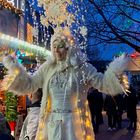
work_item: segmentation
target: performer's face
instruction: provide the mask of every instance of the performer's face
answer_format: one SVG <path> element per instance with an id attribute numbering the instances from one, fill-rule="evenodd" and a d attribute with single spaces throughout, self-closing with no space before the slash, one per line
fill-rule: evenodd
<path id="1" fill-rule="evenodd" d="M 61 61 L 65 60 L 66 58 L 68 48 L 67 50 L 65 41 L 61 40 L 57 39 L 59 40 L 56 39 L 53 43 L 52 46 L 53 44 L 52 49 L 53 54 L 56 59 L 56 60 Z"/>

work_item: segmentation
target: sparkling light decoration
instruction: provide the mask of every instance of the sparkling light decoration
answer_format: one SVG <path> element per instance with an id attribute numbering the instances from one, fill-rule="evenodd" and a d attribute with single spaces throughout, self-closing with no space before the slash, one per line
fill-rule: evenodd
<path id="1" fill-rule="evenodd" d="M 41 11 L 39 12 L 40 16 L 40 19 L 44 29 L 42 30 L 42 34 L 44 34 L 44 36 L 41 41 L 42 42 L 44 42 L 45 47 L 47 42 L 49 38 L 50 40 L 50 35 L 46 30 L 45 28 L 49 29 L 48 28 L 50 25 L 54 30 L 55 33 L 57 29 L 57 28 L 61 28 L 62 31 L 68 32 L 70 31 L 71 36 L 69 39 L 72 43 L 70 44 L 74 44 L 84 52 L 86 52 L 87 42 L 87 29 L 85 20 L 84 15 L 86 15 L 87 11 L 86 6 L 84 0 L 74 1 L 76 0 L 38 0 L 38 5 L 40 7 L 38 8 L 43 7 L 45 12 Z M 38 30 L 40 26 L 40 25 L 37 20 L 37 17 L 35 13 L 36 12 L 34 8 L 33 9 L 33 5 L 36 5 L 36 1 L 35 0 L 31 0 L 33 1 L 29 3 L 30 11 L 34 11 L 33 12 L 29 14 L 32 14 L 33 24 L 33 32 L 37 42 L 36 43 L 38 46 L 39 44 L 38 40 L 39 38 Z"/>
<path id="2" fill-rule="evenodd" d="M 125 94 L 128 95 L 126 94 L 130 93 L 129 88 L 130 85 L 128 84 L 130 84 L 128 78 L 128 76 L 124 73 L 122 74 L 117 76 L 122 86 L 122 90 L 123 89 Z"/>
<path id="3" fill-rule="evenodd" d="M 27 40 L 26 38 L 27 42 L 32 43 L 33 43 L 33 35 L 32 37 L 33 27 L 29 24 L 27 22 Z"/>
<path id="4" fill-rule="evenodd" d="M 41 15 L 41 23 L 47 27 L 48 26 L 53 26 L 51 27 L 55 30 L 58 30 L 55 28 L 61 28 L 67 32 L 71 31 L 71 36 L 73 36 L 73 38 L 71 41 L 72 43 L 74 38 L 75 42 L 73 43 L 75 43 L 77 47 L 81 48 L 85 53 L 86 48 L 87 38 L 87 29 L 85 25 L 85 21 L 84 16 L 86 13 L 87 12 L 86 7 L 83 0 L 78 1 L 72 0 L 38 0 L 38 5 L 45 8 L 45 15 Z"/>
<path id="5" fill-rule="evenodd" d="M 20 40 L 16 38 L 12 37 L 8 35 L 6 35 L 2 33 L 0 33 L 0 44 L 1 48 L 3 46 L 8 46 L 8 48 L 15 49 L 21 49 L 19 50 L 23 49 L 25 51 L 32 53 L 37 56 L 39 56 L 45 59 L 47 59 L 51 54 L 51 52 L 47 50 L 46 49 L 39 46 L 28 43 L 22 40 Z"/>
<path id="6" fill-rule="evenodd" d="M 71 0 L 38 0 L 38 2 L 39 6 L 43 6 L 45 10 L 45 15 L 43 15 L 41 16 L 41 20 L 42 24 L 46 26 L 56 24 L 54 25 L 60 26 L 62 24 L 66 23 L 68 26 L 71 25 L 72 22 L 74 22 L 74 18 L 73 13 L 72 15 L 69 11 L 68 13 L 67 6 L 70 4 L 72 4 Z"/>
<path id="7" fill-rule="evenodd" d="M 130 93 L 129 88 L 129 84 L 131 83 L 129 83 L 127 75 L 123 74 L 122 77 L 122 82 L 124 89 L 126 93 Z"/>
<path id="8" fill-rule="evenodd" d="M 5 75 L 3 80 L 1 84 L 1 88 L 3 91 L 7 91 L 7 90 L 10 86 L 12 82 L 13 84 L 13 82 L 18 74 L 19 74 L 19 70 L 18 69 L 14 69 L 16 70 L 12 72 L 14 73 Z"/>

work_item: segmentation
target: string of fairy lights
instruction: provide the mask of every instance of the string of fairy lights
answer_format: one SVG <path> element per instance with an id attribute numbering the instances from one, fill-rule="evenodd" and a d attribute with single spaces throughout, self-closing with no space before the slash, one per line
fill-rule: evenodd
<path id="1" fill-rule="evenodd" d="M 40 17 L 40 21 L 43 26 L 44 26 L 43 28 L 44 36 L 45 36 L 42 40 L 42 42 L 46 43 L 47 38 L 51 37 L 50 36 L 48 32 L 46 32 L 45 28 L 47 28 L 50 26 L 52 27 L 54 31 L 58 29 L 56 28 L 62 28 L 67 34 L 70 30 L 70 32 L 73 37 L 77 46 L 78 44 L 80 49 L 85 49 L 86 47 L 87 37 L 87 29 L 85 24 L 84 13 L 85 15 L 87 11 L 85 6 L 84 5 L 82 6 L 83 0 L 78 1 L 70 0 L 38 0 L 38 6 L 44 8 L 44 14 L 42 14 L 42 12 L 39 13 Z M 33 32 L 36 37 L 37 39 L 38 37 L 38 29 L 40 25 L 38 24 L 36 19 L 37 19 L 35 12 L 32 12 L 32 16 L 34 28 L 34 32 Z M 30 11 L 36 11 L 31 7 L 35 4 L 36 4 L 35 0 L 31 0 L 33 1 L 29 3 L 30 8 L 33 9 Z M 27 10 L 29 9 L 24 9 Z"/>
<path id="2" fill-rule="evenodd" d="M 16 14 L 18 14 L 20 17 L 22 14 L 22 10 L 17 8 L 10 3 L 6 0 L 0 0 L 0 3 L 1 9 L 4 8 L 9 10 Z"/>
<path id="3" fill-rule="evenodd" d="M 41 57 L 46 58 L 51 55 L 50 51 L 45 49 L 45 48 L 35 45 L 29 43 L 22 40 L 20 40 L 16 38 L 12 37 L 8 35 L 6 35 L 2 33 L 0 33 L 0 44 L 3 48 L 3 46 L 8 46 L 8 48 L 15 49 L 13 50 L 18 49 L 22 50 L 29 52 L 34 55 L 39 56 L 43 56 Z"/>

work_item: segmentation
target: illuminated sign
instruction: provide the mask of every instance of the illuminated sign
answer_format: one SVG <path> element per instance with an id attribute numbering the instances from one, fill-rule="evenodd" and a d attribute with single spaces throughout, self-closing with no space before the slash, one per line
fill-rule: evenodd
<path id="1" fill-rule="evenodd" d="M 6 1 L 12 4 L 12 5 L 19 9 L 24 10 L 24 1 L 26 0 L 8 0 Z"/>

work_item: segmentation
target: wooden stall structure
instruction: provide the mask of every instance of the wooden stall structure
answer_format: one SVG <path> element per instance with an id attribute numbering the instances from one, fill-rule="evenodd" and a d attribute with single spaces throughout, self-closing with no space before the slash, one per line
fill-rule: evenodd
<path id="1" fill-rule="evenodd" d="M 129 71 L 134 74 L 140 74 L 140 53 L 136 52 L 134 52 L 134 53 L 130 55 L 131 59 L 131 61 L 129 63 L 128 67 L 128 71 Z"/>

